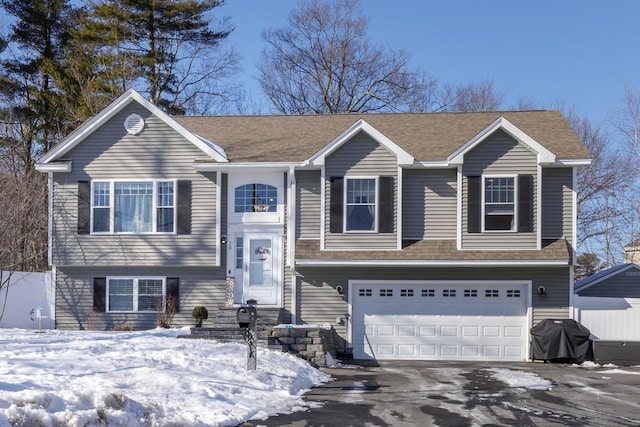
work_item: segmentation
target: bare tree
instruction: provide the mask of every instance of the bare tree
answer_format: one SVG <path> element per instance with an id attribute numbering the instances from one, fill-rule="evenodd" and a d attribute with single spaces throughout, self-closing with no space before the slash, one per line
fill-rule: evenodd
<path id="1" fill-rule="evenodd" d="M 471 112 L 484 111 L 495 111 L 501 109 L 505 94 L 497 89 L 494 81 L 490 79 L 483 79 L 464 84 L 456 85 L 446 84 L 442 86 L 439 92 L 439 98 L 440 110 L 445 111 Z"/>
<path id="2" fill-rule="evenodd" d="M 587 252 L 598 254 L 604 261 L 605 265 L 611 266 L 621 261 L 622 248 L 629 237 L 628 232 L 629 224 L 626 209 L 626 192 L 631 189 L 631 180 L 637 171 L 637 167 L 629 156 L 617 150 L 607 133 L 588 119 L 580 116 L 573 110 L 567 110 L 565 115 L 573 129 L 589 151 L 592 161 L 591 166 L 579 169 L 577 175 L 578 229 L 578 246 Z"/>
<path id="3" fill-rule="evenodd" d="M 402 50 L 394 51 L 371 45 L 367 39 L 367 18 L 360 13 L 360 4 L 358 0 L 340 0 L 333 2 L 321 0 L 300 1 L 288 20 L 288 27 L 263 31 L 263 38 L 269 46 L 263 50 L 259 66 L 259 82 L 265 94 L 277 111 L 286 114 L 324 114 L 387 111 L 425 111 L 431 109 L 436 85 L 435 80 L 423 72 L 409 70 L 409 55 Z"/>

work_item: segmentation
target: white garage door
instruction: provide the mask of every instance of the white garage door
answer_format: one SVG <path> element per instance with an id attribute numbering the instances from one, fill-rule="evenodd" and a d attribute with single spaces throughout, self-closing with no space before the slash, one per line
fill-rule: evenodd
<path id="1" fill-rule="evenodd" d="M 379 283 L 352 283 L 352 337 L 354 357 L 360 359 L 455 360 L 486 360 L 523 361 L 527 359 L 528 322 L 527 311 L 527 284 L 506 285 L 502 284 L 449 284 L 445 283 L 425 284 Z"/>

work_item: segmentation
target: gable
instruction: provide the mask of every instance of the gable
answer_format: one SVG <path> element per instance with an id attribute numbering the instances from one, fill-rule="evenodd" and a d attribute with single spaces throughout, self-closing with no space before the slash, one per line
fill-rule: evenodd
<path id="1" fill-rule="evenodd" d="M 135 102 L 125 107 L 87 137 L 82 143 L 75 146 L 65 154 L 66 158 L 72 159 L 74 171 L 84 171 L 94 179 L 132 177 L 160 177 L 193 172 L 192 166 L 194 158 L 203 157 L 203 152 L 160 119 Z M 127 133 L 123 122 L 132 114 L 137 114 L 144 119 L 145 126 L 142 132 L 137 135 Z"/>
<path id="2" fill-rule="evenodd" d="M 535 174 L 537 171 L 537 156 L 533 153 L 527 147 L 507 133 L 501 130 L 497 130 L 481 142 L 464 154 L 464 173 L 471 175 L 480 175 L 484 173 L 500 174 L 503 173 L 512 173 L 516 171 L 523 174 Z"/>
<path id="3" fill-rule="evenodd" d="M 601 271 L 589 277 L 576 282 L 574 289 L 577 294 L 581 296 L 598 297 L 623 298 L 640 298 L 640 266 L 633 264 L 626 264 Z"/>
<path id="4" fill-rule="evenodd" d="M 397 175 L 397 157 L 385 147 L 365 132 L 359 132 L 326 157 L 325 162 L 325 167 L 329 176 L 338 175 L 342 176 L 349 173 L 381 175 Z"/>
<path id="5" fill-rule="evenodd" d="M 206 155 L 218 162 L 224 162 L 228 161 L 224 152 L 219 146 L 192 133 L 176 122 L 154 105 L 143 98 L 140 94 L 133 90 L 129 90 L 97 115 L 77 129 L 39 160 L 36 168 L 41 171 L 69 171 L 70 167 L 65 170 L 57 167 L 56 163 L 69 160 L 64 157 L 73 149 L 84 142 L 87 138 L 106 124 L 110 122 L 113 118 L 130 105 L 138 105 L 141 109 L 137 112 L 142 112 L 140 116 L 149 118 L 152 116 L 163 122 L 169 127 L 200 150 L 202 154 Z M 127 126 L 132 134 L 138 134 L 146 130 L 146 122 L 142 122 L 137 117 L 126 123 L 121 120 L 122 129 L 118 133 L 127 132 L 123 127 Z"/>
<path id="6" fill-rule="evenodd" d="M 449 163 L 454 164 L 463 164 L 466 155 L 488 140 L 494 139 L 501 134 L 505 134 L 509 136 L 521 146 L 525 148 L 535 155 L 538 163 L 547 164 L 554 164 L 557 156 L 502 116 L 490 125 L 472 138 L 453 153 L 448 159 Z"/>

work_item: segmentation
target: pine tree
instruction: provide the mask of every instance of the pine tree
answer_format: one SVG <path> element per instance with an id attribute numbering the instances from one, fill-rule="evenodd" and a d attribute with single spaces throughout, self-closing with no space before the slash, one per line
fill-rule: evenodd
<path id="1" fill-rule="evenodd" d="M 101 64 L 98 73 L 109 88 L 117 88 L 121 92 L 131 87 L 135 87 L 148 94 L 150 101 L 171 113 L 185 113 L 188 104 L 194 97 L 216 94 L 207 90 L 206 86 L 217 86 L 216 80 L 234 72 L 237 66 L 237 58 L 234 52 L 219 52 L 221 57 L 213 61 L 211 55 L 232 30 L 224 20 L 220 25 L 221 29 L 213 30 L 209 25 L 208 14 L 222 2 L 215 0 L 102 0 L 93 6 L 77 34 L 85 46 L 91 45 L 96 52 L 95 63 Z"/>
<path id="2" fill-rule="evenodd" d="M 27 2 L 18 0 L 2 0 L 1 5 L 7 13 L 15 17 L 15 22 L 11 27 L 7 38 L 8 46 L 0 63 L 0 96 L 2 121 L 5 125 L 5 134 L 2 138 L 14 148 L 18 148 L 18 153 L 26 169 L 33 168 L 34 158 L 50 149 L 62 135 L 69 131 L 62 106 L 65 94 L 60 91 L 59 83 L 64 73 L 64 50 L 69 41 L 69 28 L 72 9 L 67 0 L 35 0 Z"/>

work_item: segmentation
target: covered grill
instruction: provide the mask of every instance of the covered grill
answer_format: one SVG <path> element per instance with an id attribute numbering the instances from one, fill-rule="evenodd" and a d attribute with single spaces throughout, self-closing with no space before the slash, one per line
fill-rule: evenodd
<path id="1" fill-rule="evenodd" d="M 531 329 L 531 356 L 533 360 L 555 361 L 566 360 L 571 362 L 580 363 L 590 358 L 591 348 L 590 331 L 578 322 L 571 319 L 544 319 Z"/>

